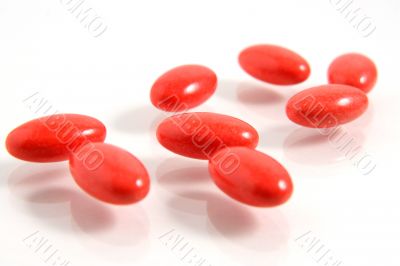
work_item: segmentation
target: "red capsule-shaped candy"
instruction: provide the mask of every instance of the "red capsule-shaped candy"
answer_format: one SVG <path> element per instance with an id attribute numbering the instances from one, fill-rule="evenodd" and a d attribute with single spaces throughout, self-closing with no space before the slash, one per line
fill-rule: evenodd
<path id="1" fill-rule="evenodd" d="M 290 98 L 286 107 L 286 113 L 289 119 L 298 124 L 306 127 L 317 128 L 329 128 L 352 121 L 364 113 L 368 106 L 368 98 L 364 92 L 352 86 L 332 84 L 330 85 L 324 85 L 304 90 Z"/>
<path id="2" fill-rule="evenodd" d="M 254 206 L 261 207 L 272 207 L 285 203 L 290 197 L 293 190 L 293 185 L 289 174 L 281 164 L 269 156 L 261 152 L 245 147 L 228 147 L 216 153 L 214 159 L 209 162 L 209 171 L 216 185 L 224 192 L 231 197 L 243 203 Z"/>
<path id="3" fill-rule="evenodd" d="M 106 136 L 106 127 L 98 120 L 89 116 L 74 114 L 57 114 L 32 120 L 14 129 L 8 136 L 6 140 L 6 147 L 9 153 L 15 157 L 22 160 L 34 162 L 54 162 L 67 160 L 69 153 L 78 153 L 81 146 L 89 142 L 103 142 Z"/>
<path id="4" fill-rule="evenodd" d="M 89 194 L 98 199 L 113 204 L 129 204 L 137 202 L 141 200 L 149 193 L 150 181 L 148 173 L 144 166 L 137 158 L 127 151 L 113 145 L 102 143 L 96 143 L 92 145 L 89 144 L 83 147 L 85 155 L 80 158 L 76 156 L 70 156 L 69 164 L 72 175 L 79 186 Z"/>
<path id="5" fill-rule="evenodd" d="M 226 147 L 237 146 L 245 146 L 253 149 L 257 146 L 259 137 L 257 131 L 249 124 L 236 118 L 229 116 L 220 114 L 203 112 L 194 112 L 192 113 L 186 113 L 173 116 L 166 119 L 158 126 L 157 133 L 158 140 L 164 147 L 173 152 L 187 157 L 199 159 L 210 159 L 216 151 Z"/>
<path id="6" fill-rule="evenodd" d="M 242 68 L 250 75 L 259 80 L 278 85 L 291 85 L 300 83 L 306 80 L 310 74 L 310 66 L 304 58 L 292 51 L 282 47 L 273 45 L 256 45 L 247 48 L 240 53 L 239 58 L 239 62 Z"/>
<path id="7" fill-rule="evenodd" d="M 328 70 L 328 77 L 329 83 L 338 84 L 343 84 L 353 86 L 360 89 L 366 93 L 370 91 L 374 86 L 376 82 L 377 78 L 377 69 L 373 61 L 367 57 L 361 54 L 353 53 L 349 53 L 338 57 L 332 62 Z"/>
<path id="8" fill-rule="evenodd" d="M 175 68 L 167 72 L 157 79 L 151 90 L 151 101 L 154 106 L 165 111 L 174 112 L 183 111 L 198 106 L 204 102 L 215 92 L 217 84 L 217 75 L 210 69 L 200 65 L 184 65 Z"/>

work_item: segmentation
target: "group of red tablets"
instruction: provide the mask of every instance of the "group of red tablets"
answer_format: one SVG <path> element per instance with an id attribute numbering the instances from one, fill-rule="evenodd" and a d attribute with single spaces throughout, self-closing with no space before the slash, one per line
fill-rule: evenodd
<path id="1" fill-rule="evenodd" d="M 257 130 L 246 122 L 227 115 L 208 112 L 188 112 L 188 110 L 201 104 L 213 95 L 217 87 L 217 76 L 211 69 L 200 65 L 183 65 L 166 72 L 156 80 L 151 89 L 150 98 L 153 105 L 160 110 L 176 113 L 159 124 L 156 132 L 159 143 L 167 149 L 181 156 L 208 161 L 210 175 L 216 185 L 231 198 L 246 204 L 259 207 L 271 207 L 279 205 L 287 201 L 293 192 L 293 185 L 290 175 L 282 165 L 270 156 L 256 150 L 259 138 Z M 94 118 L 76 114 L 56 114 L 29 121 L 13 130 L 7 137 L 6 146 L 9 153 L 15 157 L 27 161 L 44 163 L 68 160 L 71 173 L 77 184 L 87 193 L 100 200 L 114 204 L 130 204 L 140 201 L 148 194 L 150 187 L 150 178 L 145 166 L 134 155 L 123 149 L 104 142 L 106 135 L 106 128 L 103 123 Z M 377 77 L 376 65 L 366 56 L 354 53 L 349 53 L 336 58 L 328 68 L 328 84 L 306 89 L 296 94 L 289 99 L 286 106 L 286 114 L 290 120 L 302 126 L 327 130 L 356 119 L 366 111 L 368 104 L 367 93 L 374 87 Z M 310 67 L 306 60 L 295 52 L 276 45 L 256 45 L 244 49 L 239 56 L 240 66 L 251 76 L 261 81 L 280 86 L 300 84 L 310 76 Z"/>

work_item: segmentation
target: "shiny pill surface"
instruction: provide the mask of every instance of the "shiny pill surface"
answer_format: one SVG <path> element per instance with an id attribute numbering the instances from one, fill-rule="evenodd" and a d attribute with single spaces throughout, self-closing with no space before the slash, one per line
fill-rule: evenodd
<path id="1" fill-rule="evenodd" d="M 245 146 L 253 149 L 257 146 L 259 138 L 257 131 L 249 124 L 239 119 L 227 115 L 205 112 L 193 112 L 191 113 L 186 113 L 173 116 L 166 119 L 160 123 L 157 129 L 157 138 L 160 144 L 169 150 L 177 154 L 192 158 L 201 159 L 210 159 L 215 152 L 227 146 Z"/>
<path id="2" fill-rule="evenodd" d="M 302 126 L 314 128 L 330 128 L 353 121 L 364 113 L 368 106 L 368 98 L 364 92 L 352 86 L 332 84 L 330 85 L 324 85 L 311 88 L 301 91 L 289 99 L 286 106 L 286 114 L 290 120 Z"/>
<path id="3" fill-rule="evenodd" d="M 253 77 L 259 80 L 273 84 L 280 85 L 291 85 L 300 83 L 306 80 L 310 74 L 310 67 L 306 60 L 295 52 L 280 46 L 263 44 L 265 45 L 255 45 L 247 48 L 242 51 L 239 56 L 239 63 L 243 70 Z"/>
<path id="4" fill-rule="evenodd" d="M 88 142 L 103 142 L 106 136 L 106 129 L 102 122 L 92 117 L 78 114 L 57 114 L 32 120 L 19 126 L 9 133 L 6 140 L 6 147 L 9 153 L 15 157 L 22 160 L 34 162 L 54 162 L 67 160 L 70 153 L 79 152 L 80 147 Z"/>
<path id="5" fill-rule="evenodd" d="M 204 66 L 198 65 L 184 65 L 172 69 L 165 73 L 156 80 L 151 89 L 150 97 L 153 105 L 159 109 L 170 112 L 184 111 L 199 105 L 206 101 L 215 92 L 217 84 L 217 76 L 212 70 Z"/>
<path id="6" fill-rule="evenodd" d="M 145 167 L 137 158 L 127 151 L 116 146 L 103 143 L 89 144 L 83 147 L 87 154 L 82 159 L 71 155 L 69 163 L 71 173 L 77 184 L 85 191 L 92 196 L 105 202 L 122 205 L 135 203 L 141 200 L 148 194 L 150 186 L 150 181 L 148 173 Z"/>
<path id="7" fill-rule="evenodd" d="M 353 86 L 358 88 L 363 91 L 367 93 L 372 90 L 376 82 L 377 78 L 377 69 L 373 61 L 369 58 L 364 55 L 356 53 L 348 53 L 338 57 L 333 61 L 329 67 L 328 72 L 328 77 L 329 83 L 336 84 L 343 84 Z"/>
<path id="8" fill-rule="evenodd" d="M 245 147 L 228 147 L 218 152 L 215 156 L 216 159 L 209 161 L 209 171 L 215 184 L 226 194 L 234 199 L 246 204 L 259 207 L 273 207 L 285 203 L 291 197 L 293 190 L 293 186 L 291 178 L 288 172 L 281 164 L 271 157 L 259 151 Z"/>

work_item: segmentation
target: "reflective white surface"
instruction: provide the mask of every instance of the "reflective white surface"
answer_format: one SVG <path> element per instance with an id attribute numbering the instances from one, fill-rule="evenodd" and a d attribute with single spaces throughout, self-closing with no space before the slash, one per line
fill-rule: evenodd
<path id="1" fill-rule="evenodd" d="M 374 33 L 365 39 L 329 1 L 306 0 L 260 1 L 86 1 L 107 23 L 108 28 L 100 37 L 94 38 L 59 1 L 19 1 L 3 0 L 0 10 L 0 79 L 1 137 L 4 142 L 7 133 L 20 124 L 37 116 L 23 101 L 37 91 L 60 112 L 80 113 L 96 117 L 106 124 L 108 131 L 107 142 L 123 147 L 142 160 L 151 174 L 152 184 L 148 197 L 139 204 L 121 207 L 109 205 L 92 199 L 79 189 L 68 172 L 67 163 L 45 164 L 26 163 L 10 157 L 3 146 L 0 156 L 0 200 L 1 220 L 0 265 L 52 265 L 44 260 L 45 254 L 35 251 L 30 241 L 36 232 L 73 265 L 193 265 L 201 257 L 214 266 L 267 265 L 285 266 L 300 265 L 324 265 L 314 259 L 320 255 L 308 251 L 306 239 L 311 235 L 345 265 L 398 265 L 398 242 L 400 238 L 400 227 L 398 161 L 400 122 L 398 73 L 400 38 L 399 33 L 400 3 L 396 1 L 360 1 L 356 4 L 374 20 L 377 27 Z M 292 199 L 285 206 L 269 209 L 252 208 L 235 202 L 218 190 L 209 178 L 206 162 L 182 158 L 167 151 L 158 144 L 155 135 L 156 125 L 167 115 L 152 107 L 149 97 L 151 85 L 158 75 L 175 66 L 189 63 L 203 64 L 215 70 L 220 80 L 216 94 L 209 101 L 193 110 L 218 112 L 235 116 L 253 125 L 260 134 L 259 148 L 284 164 L 293 178 L 295 189 Z M 290 122 L 285 116 L 285 102 L 291 95 L 305 88 L 326 83 L 326 71 L 332 59 L 341 54 L 352 51 L 364 53 L 374 60 L 379 70 L 378 85 L 368 94 L 371 104 L 365 116 L 343 127 L 347 137 L 362 147 L 363 155 L 372 157 L 377 166 L 370 174 L 365 176 L 360 161 L 350 160 L 341 149 L 343 145 L 328 139 L 315 130 L 298 127 Z M 300 86 L 279 87 L 255 81 L 241 70 L 237 62 L 237 56 L 241 49 L 256 43 L 273 43 L 293 49 L 309 61 L 312 71 L 310 79 Z M 183 252 L 172 248 L 171 238 L 179 236 L 187 243 Z M 191 249 L 191 254 L 182 258 Z"/>

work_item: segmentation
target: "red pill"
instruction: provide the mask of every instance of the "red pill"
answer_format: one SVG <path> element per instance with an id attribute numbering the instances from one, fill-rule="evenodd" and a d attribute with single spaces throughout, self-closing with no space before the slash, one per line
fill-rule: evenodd
<path id="1" fill-rule="evenodd" d="M 289 119 L 298 124 L 306 127 L 317 128 L 331 128 L 351 121 L 357 118 L 364 113 L 368 106 L 368 99 L 365 93 L 357 88 L 345 85 L 340 85 L 333 84 L 329 85 L 324 85 L 304 90 L 290 98 L 286 107 L 286 113 Z"/>
<path id="2" fill-rule="evenodd" d="M 88 116 L 76 114 L 57 114 L 32 120 L 14 129 L 8 136 L 6 140 L 6 147 L 9 153 L 15 157 L 22 160 L 34 162 L 54 162 L 67 160 L 69 153 L 78 153 L 82 145 L 91 142 L 103 142 L 106 136 L 106 127 L 98 120 Z"/>
<path id="3" fill-rule="evenodd" d="M 151 101 L 154 106 L 164 111 L 173 112 L 184 111 L 197 106 L 204 102 L 215 92 L 217 84 L 217 75 L 210 69 L 200 65 L 184 65 L 175 68 L 167 72 L 157 79 L 151 90 Z"/>
<path id="4" fill-rule="evenodd" d="M 239 58 L 239 62 L 242 68 L 250 75 L 259 80 L 278 85 L 291 85 L 300 83 L 306 80 L 310 74 L 310 67 L 306 60 L 299 55 L 292 51 L 282 47 L 273 45 L 256 45 L 247 48 L 240 53 Z"/>
<path id="5" fill-rule="evenodd" d="M 220 114 L 203 112 L 194 112 L 176 115 L 168 118 L 161 122 L 157 130 L 157 138 L 161 145 L 173 152 L 187 157 L 199 159 L 210 159 L 216 151 L 226 147 L 235 146 L 244 146 L 254 148 L 257 146 L 259 137 L 257 131 L 249 124 L 236 118 L 229 116 Z"/>
<path id="6" fill-rule="evenodd" d="M 329 83 L 349 85 L 358 88 L 367 93 L 373 88 L 376 82 L 377 78 L 377 69 L 373 61 L 367 57 L 361 54 L 353 53 L 349 53 L 338 57 L 332 62 L 328 70 L 328 77 Z"/>
<path id="7" fill-rule="evenodd" d="M 215 154 L 215 160 L 209 161 L 209 171 L 216 185 L 229 196 L 243 203 L 254 206 L 261 207 L 272 207 L 285 203 L 290 197 L 293 190 L 293 185 L 289 174 L 281 164 L 269 156 L 261 152 L 245 147 L 228 147 Z"/>
<path id="8" fill-rule="evenodd" d="M 72 155 L 69 162 L 70 170 L 77 184 L 85 191 L 92 196 L 103 201 L 114 204 L 129 204 L 137 202 L 141 200 L 149 193 L 150 181 L 148 173 L 144 166 L 137 158 L 127 151 L 113 145 L 102 143 L 96 143 L 92 145 L 88 144 L 82 148 L 88 151 L 84 158 L 78 158 Z"/>

